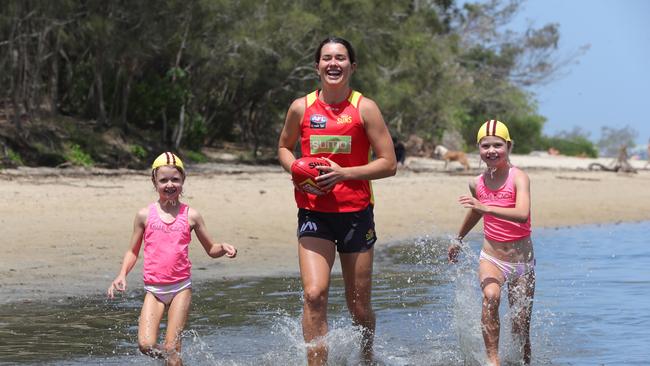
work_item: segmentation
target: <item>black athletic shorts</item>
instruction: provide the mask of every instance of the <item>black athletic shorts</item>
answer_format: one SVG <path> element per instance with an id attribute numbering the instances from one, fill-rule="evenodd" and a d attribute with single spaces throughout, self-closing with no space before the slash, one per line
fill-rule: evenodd
<path id="1" fill-rule="evenodd" d="M 315 237 L 325 239 L 334 242 L 339 253 L 349 253 L 364 252 L 372 248 L 377 239 L 374 222 L 373 206 L 370 205 L 363 210 L 355 212 L 350 212 L 334 213 L 313 211 L 301 208 L 298 212 L 298 227 L 297 234 L 298 238 L 305 237 Z"/>

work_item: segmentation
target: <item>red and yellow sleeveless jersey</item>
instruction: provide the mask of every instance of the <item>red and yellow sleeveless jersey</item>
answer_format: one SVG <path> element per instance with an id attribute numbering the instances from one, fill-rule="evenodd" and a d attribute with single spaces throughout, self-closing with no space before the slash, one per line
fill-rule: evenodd
<path id="1" fill-rule="evenodd" d="M 361 93 L 352 90 L 346 100 L 338 104 L 332 105 L 323 102 L 318 98 L 319 90 L 306 95 L 306 108 L 300 127 L 301 156 L 326 157 L 343 167 L 366 165 L 370 160 L 370 145 L 358 107 L 362 97 Z M 321 212 L 353 212 L 362 210 L 373 203 L 371 183 L 367 180 L 348 180 L 337 183 L 332 191 L 325 195 L 318 196 L 295 190 L 295 197 L 298 207 Z"/>

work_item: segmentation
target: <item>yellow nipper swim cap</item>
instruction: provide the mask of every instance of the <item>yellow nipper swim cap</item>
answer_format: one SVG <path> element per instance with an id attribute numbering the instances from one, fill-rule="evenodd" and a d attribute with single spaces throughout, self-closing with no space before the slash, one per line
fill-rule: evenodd
<path id="1" fill-rule="evenodd" d="M 170 152 L 164 152 L 157 157 L 154 161 L 152 165 L 152 171 L 159 167 L 168 165 L 177 167 L 184 171 L 184 167 L 183 163 L 180 158 L 176 155 Z"/>
<path id="2" fill-rule="evenodd" d="M 512 141 L 511 140 L 507 126 L 504 123 L 497 120 L 487 120 L 481 127 L 478 132 L 477 137 L 477 143 L 479 143 L 482 138 L 488 136 L 496 136 L 501 138 L 508 142 Z"/>

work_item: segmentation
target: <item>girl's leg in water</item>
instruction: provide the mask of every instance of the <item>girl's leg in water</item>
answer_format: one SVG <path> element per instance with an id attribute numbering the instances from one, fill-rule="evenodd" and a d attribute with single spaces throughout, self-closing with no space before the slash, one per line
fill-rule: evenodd
<path id="1" fill-rule="evenodd" d="M 163 358 L 164 355 L 157 341 L 160 323 L 166 306 L 156 298 L 152 293 L 146 292 L 139 320 L 138 335 L 138 345 L 141 352 L 151 357 L 158 358 Z"/>
<path id="2" fill-rule="evenodd" d="M 530 365 L 531 360 L 530 325 L 531 319 L 534 293 L 535 289 L 535 271 L 531 272 L 514 280 L 509 284 L 508 293 L 509 303 L 512 313 L 512 331 L 516 339 L 520 344 L 524 364 Z"/>
<path id="3" fill-rule="evenodd" d="M 175 295 L 169 306 L 168 315 L 167 329 L 165 337 L 164 349 L 167 356 L 167 365 L 172 366 L 178 366 L 183 364 L 180 356 L 181 348 L 181 334 L 185 326 L 190 308 L 192 295 L 191 288 L 187 288 Z"/>
<path id="4" fill-rule="evenodd" d="M 501 287 L 505 280 L 502 271 L 493 264 L 485 260 L 479 260 L 479 279 L 483 294 L 481 324 L 482 322 L 482 331 L 488 359 L 492 365 L 497 366 L 500 364 L 498 352 L 500 326 L 499 315 L 499 309 L 501 294 Z"/>

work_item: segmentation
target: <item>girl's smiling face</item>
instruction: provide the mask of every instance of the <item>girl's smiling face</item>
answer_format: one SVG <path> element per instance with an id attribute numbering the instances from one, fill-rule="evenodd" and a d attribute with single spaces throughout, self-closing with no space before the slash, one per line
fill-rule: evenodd
<path id="1" fill-rule="evenodd" d="M 485 136 L 480 141 L 478 145 L 481 159 L 491 168 L 496 168 L 508 163 L 508 158 L 510 145 L 502 138 L 495 136 Z"/>
<path id="2" fill-rule="evenodd" d="M 319 61 L 317 65 L 317 69 L 321 82 L 333 85 L 347 85 L 351 74 L 355 71 L 356 64 L 351 62 L 346 48 L 343 44 L 330 42 L 323 45 L 321 49 Z"/>
<path id="3" fill-rule="evenodd" d="M 184 180 L 184 176 L 176 167 L 170 166 L 161 166 L 156 171 L 154 175 L 154 185 L 162 201 L 177 201 L 182 191 Z"/>

